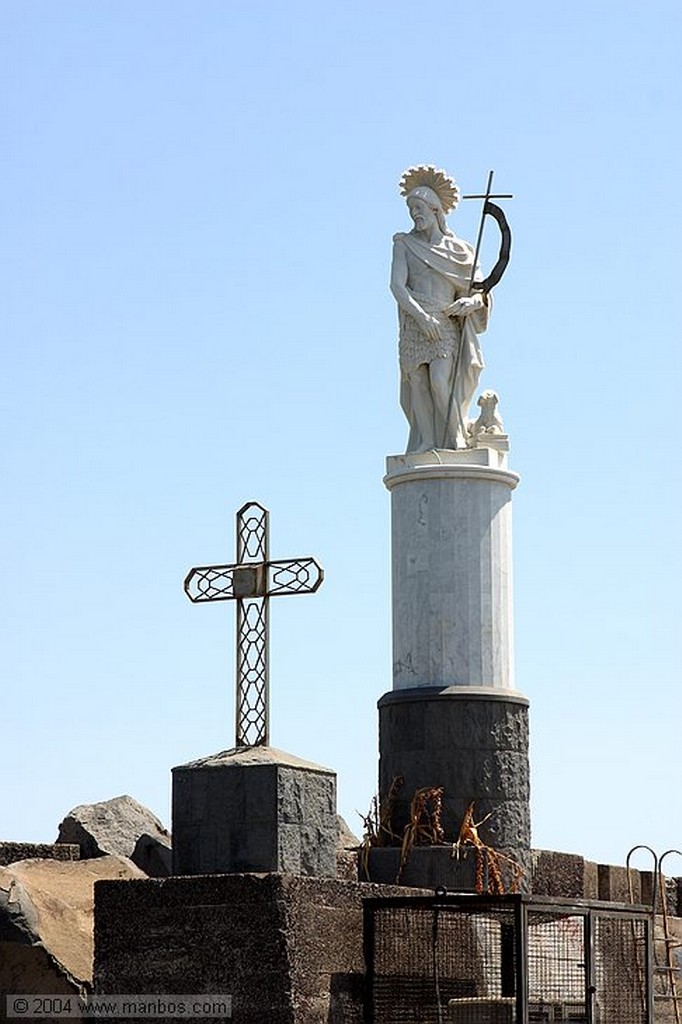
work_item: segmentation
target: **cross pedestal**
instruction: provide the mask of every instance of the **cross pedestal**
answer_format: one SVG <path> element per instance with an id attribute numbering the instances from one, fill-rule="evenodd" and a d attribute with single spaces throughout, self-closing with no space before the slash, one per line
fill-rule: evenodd
<path id="1" fill-rule="evenodd" d="M 405 779 L 391 809 L 391 829 L 399 836 L 410 819 L 410 802 L 417 788 L 443 786 L 443 822 L 450 844 L 456 837 L 467 808 L 474 800 L 477 820 L 491 814 L 481 831 L 482 841 L 523 861 L 530 848 L 528 701 L 514 686 L 513 649 L 511 495 L 520 478 L 508 469 L 506 451 L 488 446 L 473 449 L 432 451 L 389 457 L 384 482 L 391 493 L 392 519 L 393 689 L 379 700 L 380 760 L 379 792 L 385 798 L 397 776 Z M 448 847 L 415 850 L 402 879 L 406 884 L 471 888 L 473 869 L 457 870 Z M 394 881 L 397 850 L 375 849 L 370 863 L 372 881 Z"/>
<path id="2" fill-rule="evenodd" d="M 173 769 L 173 874 L 184 875 L 247 872 L 285 872 L 290 874 L 336 877 L 336 845 L 338 829 L 336 817 L 336 776 L 333 771 L 268 746 L 232 749 Z"/>
<path id="3" fill-rule="evenodd" d="M 268 511 L 254 501 L 240 508 L 236 516 L 237 563 L 192 568 L 184 581 L 186 595 L 195 603 L 230 600 L 237 603 L 236 655 L 235 748 L 172 769 L 173 873 L 186 875 L 243 872 L 284 872 L 302 875 L 336 876 L 336 779 L 335 772 L 269 746 L 269 679 L 268 626 L 270 597 L 315 592 L 323 581 L 323 570 L 312 557 L 270 561 Z"/>

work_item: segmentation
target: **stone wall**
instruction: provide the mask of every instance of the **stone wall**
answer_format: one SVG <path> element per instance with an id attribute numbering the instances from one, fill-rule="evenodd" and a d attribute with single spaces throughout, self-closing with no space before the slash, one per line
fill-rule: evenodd
<path id="1" fill-rule="evenodd" d="M 96 992 L 187 994 L 206 992 L 232 994 L 233 1018 L 245 1024 L 357 1024 L 361 1023 L 364 976 L 362 896 L 416 892 L 412 890 L 316 878 L 252 874 L 186 877 L 97 884 L 95 890 L 96 907 L 94 984 Z"/>
<path id="2" fill-rule="evenodd" d="M 6 866 L 19 861 L 34 859 L 48 859 L 64 861 L 78 860 L 80 856 L 78 844 L 65 843 L 45 844 L 12 842 L 4 841 L 0 843 L 0 866 Z"/>
<path id="3" fill-rule="evenodd" d="M 420 889 L 277 874 L 242 874 L 98 882 L 95 887 L 95 990 L 101 994 L 136 993 L 179 995 L 206 992 L 231 995 L 233 1019 L 248 1024 L 361 1024 L 364 999 L 363 896 L 416 895 Z M 532 855 L 532 894 L 576 900 L 609 899 L 623 903 L 624 868 L 594 864 L 577 855 L 535 850 Z M 651 886 L 646 872 L 634 873 L 635 900 Z M 682 921 L 671 919 L 672 932 L 677 935 Z M 674 882 L 674 900 L 679 899 L 680 883 Z"/>

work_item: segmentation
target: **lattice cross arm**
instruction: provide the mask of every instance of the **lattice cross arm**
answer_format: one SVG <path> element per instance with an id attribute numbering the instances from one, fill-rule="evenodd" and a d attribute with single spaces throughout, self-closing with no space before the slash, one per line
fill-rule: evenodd
<path id="1" fill-rule="evenodd" d="M 259 563 L 239 563 L 221 566 L 196 567 L 190 570 L 184 582 L 184 591 L 193 603 L 221 600 L 229 600 L 313 593 L 321 586 L 325 572 L 313 557 L 304 557 Z"/>

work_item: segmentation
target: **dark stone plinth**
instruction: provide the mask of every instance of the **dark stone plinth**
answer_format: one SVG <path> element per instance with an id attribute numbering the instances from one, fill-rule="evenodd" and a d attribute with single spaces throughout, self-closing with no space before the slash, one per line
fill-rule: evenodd
<path id="1" fill-rule="evenodd" d="M 444 887 L 451 891 L 466 893 L 477 892 L 477 865 L 475 851 L 471 848 L 464 849 L 458 858 L 453 857 L 452 845 L 444 846 L 412 847 L 402 871 L 400 871 L 401 849 L 394 847 L 370 849 L 368 861 L 368 880 L 378 883 L 433 889 Z M 532 864 L 530 851 L 502 850 L 497 852 L 511 857 L 523 869 L 523 876 L 518 884 L 518 891 L 529 891 L 532 874 Z M 501 871 L 506 890 L 511 889 L 512 877 L 508 866 L 502 860 Z M 483 889 L 487 890 L 488 870 L 484 859 L 483 864 Z"/>
<path id="2" fill-rule="evenodd" d="M 475 818 L 479 821 L 492 812 L 490 819 L 483 825 L 480 834 L 485 843 L 498 849 L 525 850 L 530 849 L 530 777 L 528 747 L 528 701 L 519 695 L 502 698 L 485 694 L 465 694 L 453 687 L 445 690 L 426 688 L 392 691 L 379 700 L 380 755 L 379 784 L 382 797 L 387 794 L 395 777 L 403 776 L 404 783 L 393 808 L 391 820 L 393 831 L 400 835 L 409 820 L 410 802 L 417 788 L 444 786 L 443 823 L 447 838 L 456 839 L 467 807 L 475 800 Z"/>
<path id="3" fill-rule="evenodd" d="M 173 769 L 173 874 L 180 875 L 278 871 L 296 874 L 334 877 L 336 873 L 337 820 L 336 815 L 336 777 L 334 772 L 275 749 L 263 746 L 231 750 Z"/>
<path id="4" fill-rule="evenodd" d="M 282 875 L 216 875 L 209 877 L 154 879 L 95 884 L 95 991 L 101 993 L 215 993 L 232 995 L 232 1019 L 244 1024 L 328 1024 L 334 1022 L 361 1024 L 364 976 L 362 896 L 405 894 L 405 889 Z"/>
<path id="5" fill-rule="evenodd" d="M 0 845 L 0 866 L 6 866 L 23 860 L 36 859 L 52 859 L 62 861 L 71 861 L 78 860 L 80 856 L 79 845 L 68 843 L 45 844 L 39 843 L 23 843 L 3 841 Z"/>

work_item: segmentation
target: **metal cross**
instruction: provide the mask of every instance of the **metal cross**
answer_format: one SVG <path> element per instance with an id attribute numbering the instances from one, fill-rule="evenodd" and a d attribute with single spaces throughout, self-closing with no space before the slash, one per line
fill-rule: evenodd
<path id="1" fill-rule="evenodd" d="M 236 635 L 236 747 L 255 747 L 269 743 L 269 665 L 268 642 L 269 597 L 316 592 L 324 578 L 324 571 L 312 557 L 273 561 L 269 560 L 269 512 L 257 502 L 248 502 L 236 514 L 237 564 L 191 568 L 184 582 L 184 590 L 192 602 L 237 600 Z"/>

